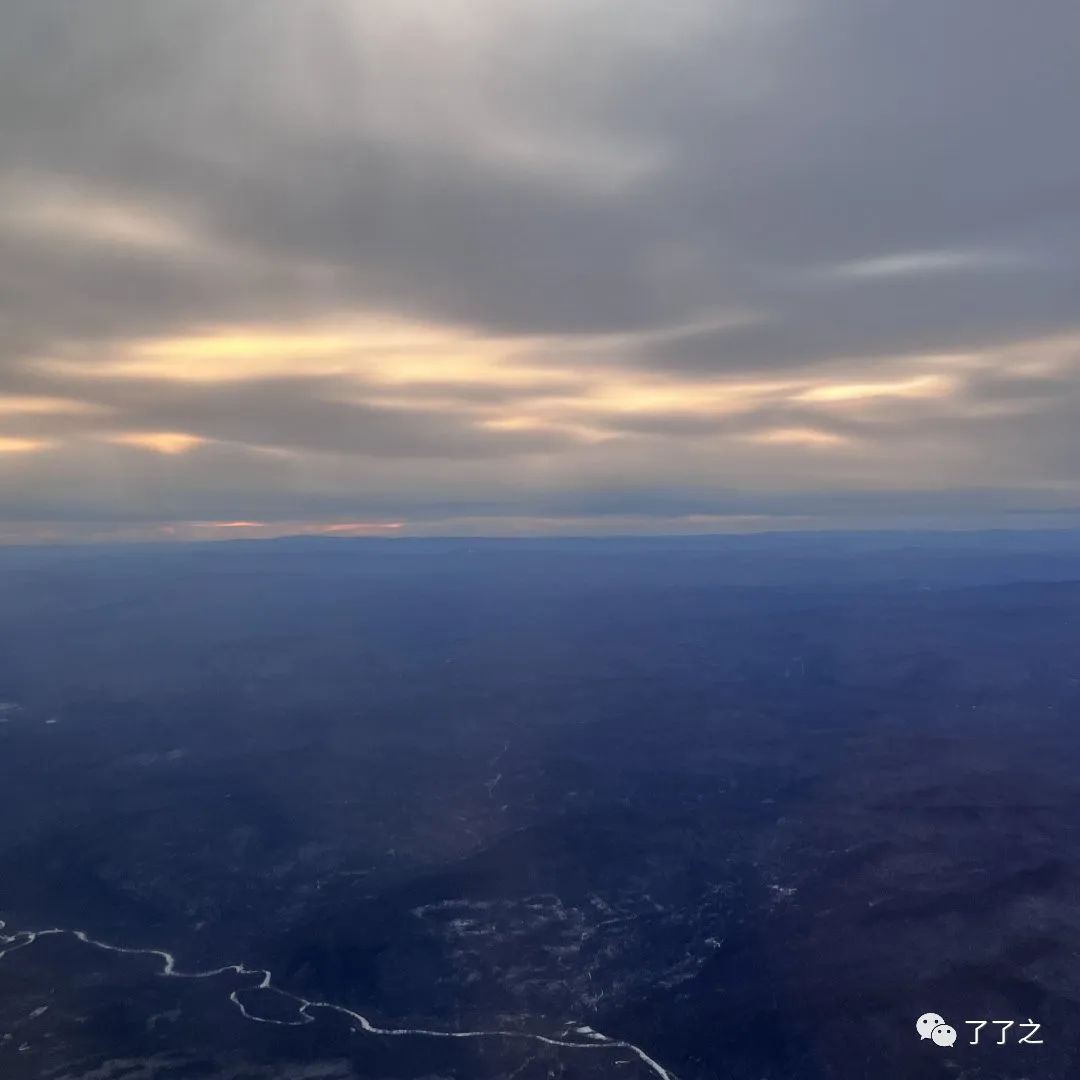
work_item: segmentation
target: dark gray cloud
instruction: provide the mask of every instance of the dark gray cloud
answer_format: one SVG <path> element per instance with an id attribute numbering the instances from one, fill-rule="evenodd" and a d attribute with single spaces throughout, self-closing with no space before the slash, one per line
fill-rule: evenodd
<path id="1" fill-rule="evenodd" d="M 768 505 L 835 508 L 834 493 L 981 491 L 988 509 L 1019 491 L 1063 493 L 1078 456 L 1077 351 L 1046 342 L 1080 340 L 1080 142 L 1071 137 L 1080 85 L 1080 8 L 1070 0 L 1048 0 L 1035 8 L 976 0 L 831 0 L 744 2 L 625 0 L 422 4 L 413 0 L 155 0 L 18 0 L 0 6 L 0 447 L 0 498 L 11 515 L 87 515 L 90 491 L 106 515 L 351 513 L 388 507 L 415 518 L 443 512 L 527 513 L 562 504 L 596 514 L 607 490 L 639 514 L 670 506 L 659 493 L 682 490 L 687 470 L 707 478 L 687 505 L 729 507 L 731 491 L 768 493 Z M 302 351 L 267 368 L 201 382 L 113 368 L 141 342 L 255 328 L 270 334 L 390 318 L 441 335 L 423 369 L 395 382 L 393 347 L 345 349 L 338 363 Z M 943 380 L 941 394 L 804 399 L 812 385 L 905 381 L 930 372 Z M 207 440 L 187 454 L 154 455 L 109 438 L 165 431 Z M 3 395 L 62 397 L 94 406 L 88 412 L 3 409 Z M 736 409 L 712 401 L 725 380 L 770 384 Z M 266 461 L 267 448 L 289 452 L 292 473 Z M 799 437 L 819 455 L 798 460 Z M 22 454 L 16 439 L 49 444 Z"/>

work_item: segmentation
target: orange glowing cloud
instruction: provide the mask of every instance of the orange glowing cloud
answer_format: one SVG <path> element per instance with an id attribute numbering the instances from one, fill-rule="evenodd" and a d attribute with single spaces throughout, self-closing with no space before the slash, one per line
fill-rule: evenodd
<path id="1" fill-rule="evenodd" d="M 117 444 L 130 446 L 166 455 L 175 455 L 184 453 L 206 441 L 200 437 L 186 433 L 174 432 L 134 432 L 109 436 L 108 441 Z"/>
<path id="2" fill-rule="evenodd" d="M 46 440 L 15 437 L 6 437 L 0 436 L 0 454 L 19 454 L 30 453 L 44 448 L 51 444 Z"/>
<path id="3" fill-rule="evenodd" d="M 945 396 L 955 388 L 954 380 L 939 374 L 928 374 L 901 380 L 863 383 L 845 383 L 827 384 L 813 387 L 798 395 L 797 400 L 824 403 L 858 401 L 875 398 L 888 397 L 916 398 Z"/>
<path id="4" fill-rule="evenodd" d="M 777 428 L 747 436 L 750 441 L 763 445 L 788 446 L 836 447 L 850 444 L 851 440 L 843 436 L 811 428 Z"/>
<path id="5" fill-rule="evenodd" d="M 64 398 L 46 396 L 0 395 L 0 414 L 11 415 L 25 415 L 74 414 L 100 411 L 100 407 L 87 402 Z"/>

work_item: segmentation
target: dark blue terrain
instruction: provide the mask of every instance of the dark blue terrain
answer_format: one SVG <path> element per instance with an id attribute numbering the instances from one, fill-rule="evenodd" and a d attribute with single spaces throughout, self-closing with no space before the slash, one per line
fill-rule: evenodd
<path id="1" fill-rule="evenodd" d="M 606 541 L 289 541 L 165 547 L 0 550 L 0 1075 L 5 1080 L 300 1080 L 597 1077 L 762 1080 L 918 1078 L 1066 1080 L 1080 1071 L 1080 536 L 1064 533 L 834 535 Z M 975 1047 L 966 1019 L 1039 1022 L 1038 1046 L 988 1027 Z M 914 1019 L 932 1010 L 958 1029 L 953 1048 L 918 1040 Z M 103 945 L 171 952 L 177 973 L 247 967 L 191 979 L 162 977 L 165 958 L 104 950 Z"/>

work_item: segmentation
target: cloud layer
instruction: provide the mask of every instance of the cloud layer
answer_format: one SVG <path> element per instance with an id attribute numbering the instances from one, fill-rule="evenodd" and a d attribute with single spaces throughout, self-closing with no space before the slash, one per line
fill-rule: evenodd
<path id="1" fill-rule="evenodd" d="M 435 6 L 415 0 L 158 0 L 153 4 L 35 0 L 0 10 L 0 512 L 7 538 L 230 532 L 226 527 L 430 531 L 617 531 L 925 521 L 980 523 L 1080 508 L 1080 144 L 1073 137 L 1080 9 L 1068 0 L 1027 8 L 991 3 L 703 0 L 448 0 Z"/>

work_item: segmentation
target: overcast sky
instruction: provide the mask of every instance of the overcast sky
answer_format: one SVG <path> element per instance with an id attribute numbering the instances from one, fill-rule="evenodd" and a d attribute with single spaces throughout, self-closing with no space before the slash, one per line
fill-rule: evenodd
<path id="1" fill-rule="evenodd" d="M 0 0 L 0 539 L 257 535 L 307 530 L 348 534 L 724 531 L 728 529 L 1078 523 L 1080 502 L 1080 4 L 1070 0 L 472 0 Z"/>

